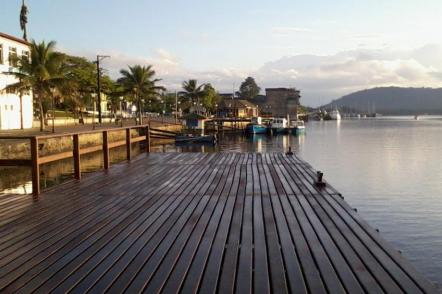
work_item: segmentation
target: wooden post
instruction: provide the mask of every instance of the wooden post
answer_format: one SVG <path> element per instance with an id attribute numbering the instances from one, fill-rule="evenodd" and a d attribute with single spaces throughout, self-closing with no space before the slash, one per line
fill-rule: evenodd
<path id="1" fill-rule="evenodd" d="M 131 130 L 132 129 L 128 128 L 126 130 L 126 148 L 127 160 L 131 160 Z"/>
<path id="2" fill-rule="evenodd" d="M 31 140 L 31 147 L 32 177 L 32 187 L 33 195 L 37 197 L 40 193 L 40 184 L 39 165 L 38 138 L 36 137 L 32 137 Z"/>
<path id="3" fill-rule="evenodd" d="M 146 133 L 146 152 L 150 153 L 148 152 L 150 152 L 150 146 L 151 148 L 150 143 L 151 143 L 150 136 L 150 127 L 148 126 L 147 125 L 145 129 Z"/>
<path id="4" fill-rule="evenodd" d="M 108 137 L 108 131 L 103 131 L 103 155 L 104 169 L 109 169 L 109 154 Z"/>
<path id="5" fill-rule="evenodd" d="M 74 168 L 74 174 L 76 179 L 79 180 L 81 179 L 81 174 L 80 155 L 80 149 L 79 138 L 79 134 L 74 134 L 73 137 L 73 148 Z"/>

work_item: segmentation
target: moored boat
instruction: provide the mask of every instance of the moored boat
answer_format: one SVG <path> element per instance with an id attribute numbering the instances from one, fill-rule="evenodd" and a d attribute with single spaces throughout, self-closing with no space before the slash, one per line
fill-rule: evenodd
<path id="1" fill-rule="evenodd" d="M 266 126 L 262 124 L 262 120 L 261 117 L 254 117 L 256 118 L 252 118 L 251 123 L 247 124 L 246 129 L 246 133 L 251 134 L 264 134 L 267 132 L 267 128 Z"/>
<path id="2" fill-rule="evenodd" d="M 297 135 L 305 133 L 305 126 L 304 121 L 300 120 L 296 120 L 298 121 L 292 121 L 291 126 L 291 130 L 292 134 Z"/>
<path id="3" fill-rule="evenodd" d="M 252 123 L 248 123 L 246 127 L 246 132 L 249 134 L 265 134 L 267 131 L 267 127 L 263 125 Z"/>
<path id="4" fill-rule="evenodd" d="M 334 110 L 332 110 L 329 114 L 331 120 L 341 120 L 341 116 L 340 112 L 336 109 Z"/>
<path id="5" fill-rule="evenodd" d="M 272 134 L 284 134 L 288 133 L 289 129 L 289 127 L 288 122 L 286 118 L 274 118 L 271 122 L 269 128 Z"/>

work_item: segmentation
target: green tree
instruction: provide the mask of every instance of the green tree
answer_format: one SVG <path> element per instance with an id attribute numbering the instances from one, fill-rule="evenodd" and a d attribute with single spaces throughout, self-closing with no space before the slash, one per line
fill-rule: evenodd
<path id="1" fill-rule="evenodd" d="M 65 79 L 60 88 L 60 93 L 64 99 L 64 103 L 74 115 L 74 117 L 83 118 L 82 111 L 86 106 L 92 102 L 92 95 L 90 95 L 96 91 L 96 68 L 94 64 L 86 59 L 81 57 L 66 55 L 64 55 L 64 61 L 62 67 L 62 71 L 64 75 Z"/>
<path id="2" fill-rule="evenodd" d="M 258 86 L 255 81 L 253 77 L 247 77 L 244 82 L 241 83 L 239 94 L 240 92 L 240 97 L 243 99 L 252 99 L 258 95 L 261 89 Z"/>
<path id="3" fill-rule="evenodd" d="M 129 66 L 129 70 L 122 69 L 120 72 L 122 76 L 118 81 L 121 85 L 125 92 L 132 97 L 137 105 L 139 123 L 142 124 L 142 105 L 141 101 L 143 98 L 146 99 L 156 96 L 160 90 L 165 90 L 165 88 L 161 86 L 157 86 L 156 83 L 160 81 L 160 79 L 154 79 L 155 73 L 151 65 L 145 66 L 136 65 L 134 66 Z"/>
<path id="4" fill-rule="evenodd" d="M 201 98 L 205 95 L 204 90 L 205 84 L 198 85 L 197 80 L 193 79 L 189 79 L 191 80 L 185 81 L 183 82 L 182 87 L 184 91 L 182 93 L 181 91 L 182 98 L 183 97 L 190 102 L 197 103 L 199 106 Z"/>
<path id="5" fill-rule="evenodd" d="M 47 108 L 45 109 L 44 104 L 53 96 L 53 90 L 63 82 L 64 78 L 62 71 L 62 67 L 64 56 L 54 51 L 55 46 L 55 42 L 52 41 L 47 43 L 45 42 L 37 43 L 33 40 L 30 45 L 30 59 L 26 56 L 22 57 L 18 65 L 18 69 L 10 71 L 9 74 L 13 75 L 17 78 L 18 82 L 7 86 L 6 90 L 18 92 L 23 91 L 32 91 L 35 103 L 39 106 L 40 125 L 40 130 L 44 132 L 44 121 Z"/>
<path id="6" fill-rule="evenodd" d="M 204 94 L 202 98 L 202 102 L 203 106 L 210 110 L 214 110 L 215 106 L 215 104 L 217 104 L 219 100 L 219 96 L 217 92 L 213 86 L 209 83 L 207 85 L 206 83 L 203 90 Z"/>

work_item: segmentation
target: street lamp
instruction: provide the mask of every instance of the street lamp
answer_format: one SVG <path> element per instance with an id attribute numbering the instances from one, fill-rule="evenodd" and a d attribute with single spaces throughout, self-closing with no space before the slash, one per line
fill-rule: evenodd
<path id="1" fill-rule="evenodd" d="M 102 122 L 102 118 L 101 99 L 101 89 L 100 78 L 101 74 L 100 65 L 100 61 L 106 58 L 110 58 L 110 56 L 104 55 L 97 55 L 96 63 L 97 67 L 97 89 L 98 103 L 99 121 L 100 125 Z"/>
<path id="2" fill-rule="evenodd" d="M 120 119 L 121 127 L 123 127 L 123 116 L 122 107 L 122 103 L 124 98 L 125 97 L 121 96 L 119 98 L 120 102 L 119 100 L 120 104 Z"/>

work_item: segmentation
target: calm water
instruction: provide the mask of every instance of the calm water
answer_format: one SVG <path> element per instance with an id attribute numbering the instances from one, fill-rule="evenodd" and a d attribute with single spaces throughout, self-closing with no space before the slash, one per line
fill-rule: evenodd
<path id="1" fill-rule="evenodd" d="M 325 179 L 342 193 L 351 206 L 358 208 L 359 213 L 375 228 L 379 228 L 383 237 L 392 243 L 422 272 L 430 279 L 442 285 L 442 120 L 425 118 L 418 121 L 402 117 L 367 120 L 344 120 L 340 122 L 308 122 L 306 134 L 298 137 L 292 136 L 269 137 L 264 135 L 251 137 L 237 136 L 224 136 L 217 147 L 206 145 L 181 146 L 169 145 L 155 147 L 155 151 L 193 151 L 197 152 L 230 151 L 237 152 L 242 151 L 261 152 L 286 151 L 290 146 L 317 169 L 323 171 Z M 29 191 L 30 185 L 29 181 L 30 173 L 25 170 L 15 170 L 10 181 L 5 180 L 10 171 L 0 170 L 0 190 Z M 72 175 L 71 160 L 44 167 L 48 186 Z M 102 165 L 101 154 L 88 157 L 88 165 L 84 167 L 86 171 L 94 170 Z M 125 153 L 124 149 L 112 151 L 111 156 L 115 162 L 124 159 Z"/>

